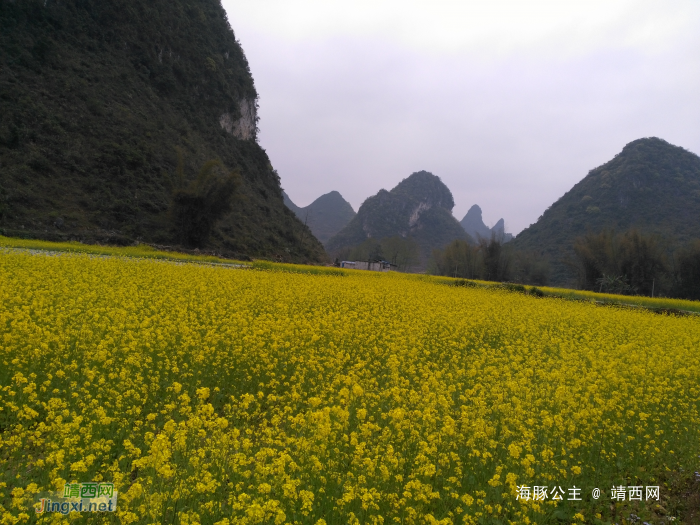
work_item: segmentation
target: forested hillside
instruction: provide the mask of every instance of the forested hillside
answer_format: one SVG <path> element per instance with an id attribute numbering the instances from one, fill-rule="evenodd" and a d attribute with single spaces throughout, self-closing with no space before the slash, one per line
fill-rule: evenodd
<path id="1" fill-rule="evenodd" d="M 265 152 L 257 143 L 257 95 L 248 64 L 219 0 L 26 0 L 18 1 L 0 0 L 0 229 L 9 235 L 119 243 L 146 242 L 204 248 L 233 254 L 313 261 L 325 259 L 322 246 L 283 204 L 280 182 Z"/>
<path id="2" fill-rule="evenodd" d="M 611 161 L 590 171 L 587 176 L 545 211 L 538 221 L 520 233 L 513 242 L 513 248 L 543 254 L 550 259 L 554 284 L 573 284 L 575 276 L 565 262 L 574 258 L 574 243 L 577 237 L 606 230 L 621 232 L 633 229 L 646 233 L 659 235 L 676 247 L 700 236 L 700 159 L 697 155 L 658 138 L 644 138 L 629 143 Z"/>

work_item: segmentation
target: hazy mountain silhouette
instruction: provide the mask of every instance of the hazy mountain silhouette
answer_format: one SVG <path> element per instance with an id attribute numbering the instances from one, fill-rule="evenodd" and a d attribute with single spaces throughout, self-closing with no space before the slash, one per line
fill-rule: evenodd
<path id="1" fill-rule="evenodd" d="M 297 215 L 300 221 L 306 224 L 317 239 L 324 244 L 349 223 L 356 214 L 349 202 L 345 200 L 339 192 L 333 191 L 318 198 L 306 207 L 299 207 L 293 203 L 287 194 L 283 192 L 284 204 Z"/>
<path id="2" fill-rule="evenodd" d="M 460 223 L 464 229 L 472 238 L 477 239 L 477 238 L 490 239 L 493 233 L 497 239 L 507 242 L 512 239 L 512 235 L 505 232 L 505 221 L 501 218 L 492 229 L 488 227 L 484 224 L 482 217 L 482 211 L 480 207 L 475 204 L 468 211 Z"/>

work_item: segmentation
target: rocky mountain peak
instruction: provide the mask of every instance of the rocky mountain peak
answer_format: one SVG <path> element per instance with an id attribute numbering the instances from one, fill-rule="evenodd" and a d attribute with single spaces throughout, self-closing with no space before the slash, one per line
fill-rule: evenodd
<path id="1" fill-rule="evenodd" d="M 466 232 L 472 237 L 476 239 L 480 238 L 489 239 L 493 233 L 499 240 L 507 242 L 512 239 L 512 235 L 505 232 L 505 222 L 502 217 L 493 228 L 489 228 L 483 221 L 481 208 L 475 204 L 469 210 L 460 223 Z"/>
<path id="2" fill-rule="evenodd" d="M 466 232 L 475 239 L 480 237 L 485 238 L 490 238 L 491 231 L 484 223 L 482 217 L 482 211 L 480 207 L 475 204 L 468 211 L 460 223 Z"/>
<path id="3" fill-rule="evenodd" d="M 378 240 L 396 237 L 414 240 L 420 248 L 423 265 L 434 248 L 440 248 L 456 239 L 469 238 L 451 213 L 454 203 L 452 194 L 439 177 L 425 171 L 418 171 L 404 179 L 390 191 L 382 189 L 375 195 L 365 200 L 355 217 L 339 232 L 326 243 L 326 247 L 330 254 L 338 253 L 344 248 L 356 246 L 370 238 Z"/>
<path id="4" fill-rule="evenodd" d="M 451 211 L 454 206 L 454 200 L 451 192 L 438 176 L 426 171 L 419 171 L 402 180 L 398 185 L 391 190 L 392 194 L 404 196 L 424 205 L 423 209 L 428 209 L 436 206 Z"/>

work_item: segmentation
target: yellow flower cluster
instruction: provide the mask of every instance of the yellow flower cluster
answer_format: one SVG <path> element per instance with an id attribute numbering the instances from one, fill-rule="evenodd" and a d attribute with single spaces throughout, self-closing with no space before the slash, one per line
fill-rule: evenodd
<path id="1" fill-rule="evenodd" d="M 700 319 L 675 317 L 479 288 L 448 287 L 424 277 L 354 271 L 316 275 L 265 270 L 220 268 L 170 262 L 69 254 L 46 256 L 7 250 L 0 253 L 0 525 L 36 520 L 31 506 L 37 492 L 60 489 L 67 482 L 110 481 L 120 493 L 115 520 L 121 523 L 295 524 L 358 523 L 387 524 L 515 523 L 592 521 L 610 515 L 610 499 L 592 500 L 590 490 L 618 485 L 659 485 L 664 471 L 697 468 L 700 438 Z M 516 498 L 518 485 L 581 488 L 581 501 L 535 501 Z"/>

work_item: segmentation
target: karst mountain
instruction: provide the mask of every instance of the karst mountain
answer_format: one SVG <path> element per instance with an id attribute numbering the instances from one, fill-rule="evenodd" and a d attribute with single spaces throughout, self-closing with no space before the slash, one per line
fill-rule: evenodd
<path id="1" fill-rule="evenodd" d="M 639 139 L 629 143 L 610 161 L 592 170 L 578 183 L 544 212 L 538 221 L 521 232 L 513 241 L 513 248 L 541 253 L 549 257 L 552 268 L 552 281 L 556 284 L 570 284 L 575 278 L 568 269 L 565 261 L 573 257 L 573 244 L 576 238 L 589 232 L 597 233 L 605 229 L 621 232 L 632 229 L 654 234 L 674 244 L 683 243 L 692 238 L 700 238 L 700 156 L 658 138 Z"/>
<path id="2" fill-rule="evenodd" d="M 343 248 L 360 245 L 369 238 L 379 240 L 397 236 L 415 240 L 420 248 L 422 260 L 426 260 L 434 248 L 440 248 L 456 239 L 469 239 L 468 235 L 452 214 L 454 203 L 453 197 L 450 191 L 440 178 L 426 171 L 419 171 L 406 178 L 390 191 L 382 189 L 375 195 L 366 199 L 350 223 L 326 243 L 326 249 L 332 255 Z"/>
<path id="3" fill-rule="evenodd" d="M 349 202 L 345 200 L 339 192 L 332 191 L 319 197 L 306 207 L 300 207 L 295 204 L 284 191 L 283 196 L 285 205 L 296 214 L 300 221 L 307 225 L 316 238 L 324 244 L 332 237 L 346 226 L 356 214 Z"/>
<path id="4" fill-rule="evenodd" d="M 139 241 L 164 245 L 188 245 L 227 253 L 299 261 L 322 261 L 326 256 L 320 243 L 284 204 L 278 176 L 264 150 L 257 143 L 257 93 L 245 55 L 219 0 L 0 0 L 0 229 L 9 235 L 90 242 L 131 243 Z"/>
<path id="5" fill-rule="evenodd" d="M 498 240 L 502 242 L 508 242 L 513 238 L 512 234 L 505 232 L 505 222 L 503 218 L 499 219 L 495 225 L 491 228 L 485 225 L 483 221 L 481 208 L 475 204 L 468 211 L 460 223 L 464 229 L 472 238 L 476 239 L 480 238 L 488 240 L 493 236 Z"/>

